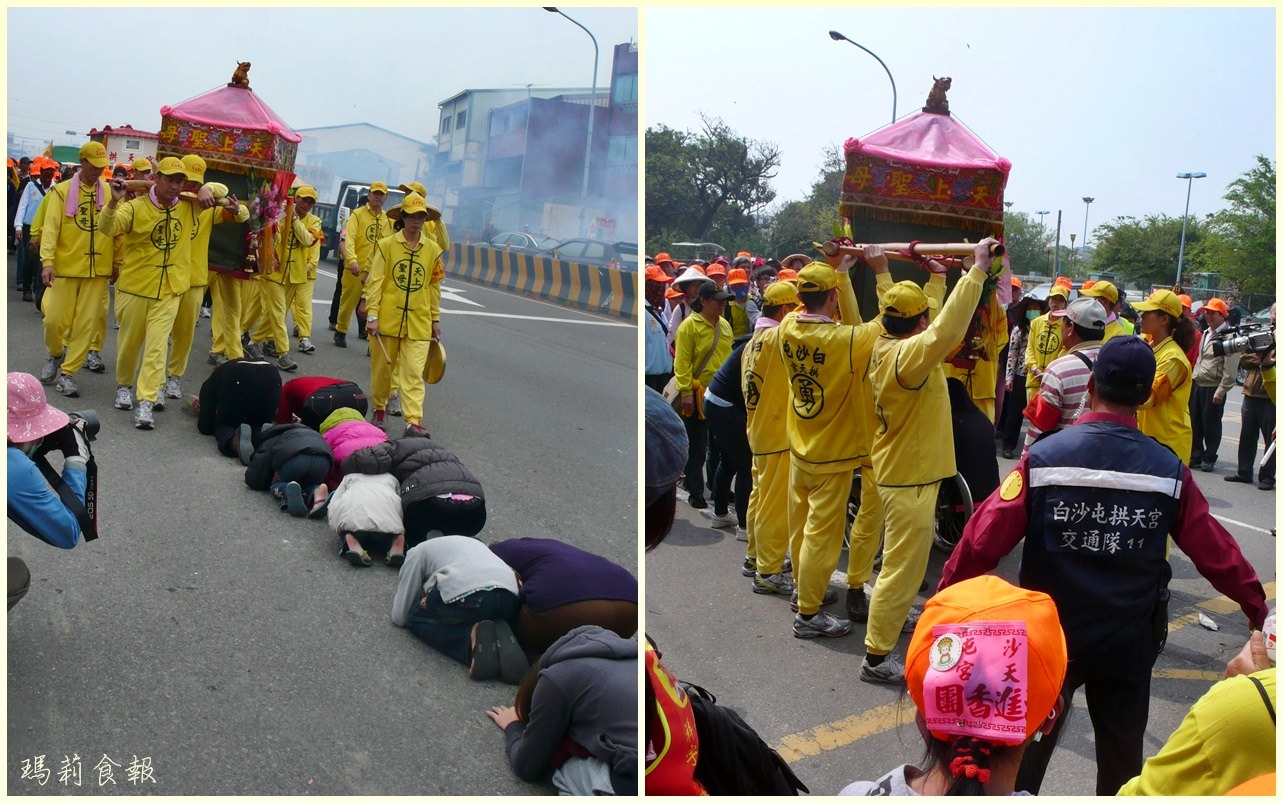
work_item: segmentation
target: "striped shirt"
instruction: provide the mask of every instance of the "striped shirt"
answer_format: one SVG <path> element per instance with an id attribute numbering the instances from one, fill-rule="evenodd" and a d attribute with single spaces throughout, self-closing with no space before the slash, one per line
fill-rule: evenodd
<path id="1" fill-rule="evenodd" d="M 1025 416 L 1030 422 L 1024 447 L 1026 451 L 1043 432 L 1066 428 L 1073 424 L 1081 414 L 1087 410 L 1087 388 L 1092 369 L 1081 357 L 1094 363 L 1102 345 L 1101 341 L 1089 341 L 1075 346 L 1067 354 L 1052 361 L 1048 366 L 1042 378 L 1042 383 L 1038 394 L 1025 410 Z"/>

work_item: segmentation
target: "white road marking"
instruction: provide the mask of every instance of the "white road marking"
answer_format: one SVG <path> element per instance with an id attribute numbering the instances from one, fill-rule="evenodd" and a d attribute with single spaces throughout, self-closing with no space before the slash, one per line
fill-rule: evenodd
<path id="1" fill-rule="evenodd" d="M 442 300 L 447 300 L 479 307 L 484 307 L 484 305 L 463 296 L 463 290 L 451 286 L 443 282 L 442 287 Z M 321 299 L 313 298 L 313 306 L 327 306 L 331 303 L 330 299 Z M 318 269 L 318 273 L 335 279 L 339 278 L 336 274 L 329 271 Z"/>
<path id="2" fill-rule="evenodd" d="M 1214 518 L 1223 523 L 1238 526 L 1249 530 L 1268 535 L 1272 534 L 1270 530 L 1252 525 L 1222 516 L 1214 515 Z"/>
<path id="3" fill-rule="evenodd" d="M 595 326 L 600 326 L 630 328 L 636 328 L 637 324 L 630 322 L 618 322 L 605 320 L 573 319 L 523 315 L 485 312 L 470 310 L 452 310 L 442 309 L 442 315 L 465 315 L 502 318 Z"/>

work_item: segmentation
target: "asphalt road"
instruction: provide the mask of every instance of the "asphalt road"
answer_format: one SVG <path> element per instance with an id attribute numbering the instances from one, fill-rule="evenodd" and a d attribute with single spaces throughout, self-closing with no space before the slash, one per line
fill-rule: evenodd
<path id="1" fill-rule="evenodd" d="M 856 622 L 850 635 L 837 639 L 794 639 L 787 598 L 751 593 L 751 580 L 739 574 L 746 547 L 727 531 L 712 529 L 701 513 L 679 502 L 677 522 L 667 541 L 646 557 L 646 630 L 663 652 L 665 664 L 680 678 L 705 687 L 738 712 L 784 757 L 813 794 L 832 795 L 855 780 L 873 780 L 902 763 L 920 764 L 924 747 L 914 724 L 913 700 L 891 688 L 858 681 L 865 626 Z M 1174 548 L 1170 636 L 1153 674 L 1151 707 L 1145 747 L 1146 757 L 1155 754 L 1192 705 L 1223 672 L 1225 662 L 1239 650 L 1249 635 L 1245 616 L 1207 583 L 1184 556 Z M 1275 538 L 1268 533 L 1276 522 L 1275 493 L 1221 480 L 1233 471 L 1240 423 L 1241 389 L 1229 395 L 1219 464 L 1213 474 L 1194 473 L 1214 513 L 1234 536 L 1274 600 L 1276 569 Z M 1051 762 L 1041 794 L 1090 795 L 1095 789 L 1094 741 L 1083 692 L 1076 695 L 1074 717 Z M 930 589 L 936 586 L 945 557 L 934 549 L 927 575 Z M 1003 560 L 998 574 L 1015 581 L 1019 551 Z M 1221 628 L 1215 632 L 1198 625 L 1198 612 L 1206 613 Z M 902 659 L 910 637 L 902 636 L 894 654 Z M 830 610 L 843 617 L 842 592 Z M 1015 462 L 998 458 L 1004 476 Z M 844 574 L 831 584 L 844 590 Z M 837 564 L 845 572 L 846 552 Z"/>
<path id="2" fill-rule="evenodd" d="M 76 778 L 59 775 L 66 757 L 79 756 L 81 791 L 166 794 L 549 794 L 552 785 L 521 783 L 506 766 L 502 735 L 483 713 L 488 706 L 512 703 L 514 688 L 497 682 L 470 682 L 460 667 L 388 621 L 397 576 L 381 564 L 358 571 L 336 557 L 337 538 L 322 521 L 299 520 L 278 511 L 270 496 L 247 489 L 239 462 L 223 457 L 176 406 L 158 414 L 154 432 L 134 430 L 131 413 L 113 409 L 115 333 L 109 326 L 104 352 L 108 374 L 80 373 L 81 399 L 50 398 L 63 410 L 97 409 L 103 428 L 94 448 L 100 468 L 101 538 L 64 553 L 11 527 L 7 553 L 25 558 L 33 574 L 32 591 L 8 616 L 8 791 L 15 794 L 67 792 Z M 486 542 L 521 536 L 555 537 L 596 552 L 637 572 L 636 327 L 446 278 L 442 326 L 450 362 L 442 383 L 428 388 L 424 425 L 480 478 L 487 492 Z M 369 388 L 369 359 L 352 332 L 347 350 L 335 348 L 325 327 L 335 264 L 323 261 L 316 291 L 313 355 L 295 354 L 300 373 L 347 377 Z M 40 317 L 8 289 L 8 369 L 38 373 L 43 361 Z M 208 373 L 209 321 L 201 320 L 183 390 L 194 393 Z M 400 436 L 403 420 L 391 418 L 390 436 Z"/>

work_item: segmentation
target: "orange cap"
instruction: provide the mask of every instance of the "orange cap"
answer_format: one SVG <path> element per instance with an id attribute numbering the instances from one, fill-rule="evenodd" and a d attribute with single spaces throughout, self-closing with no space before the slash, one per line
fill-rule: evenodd
<path id="1" fill-rule="evenodd" d="M 733 268 L 728 274 L 727 284 L 738 284 L 747 285 L 749 282 L 747 271 L 741 268 Z"/>
<path id="2" fill-rule="evenodd" d="M 645 272 L 645 280 L 649 282 L 659 282 L 667 284 L 671 284 L 674 277 L 669 276 L 660 268 L 656 265 L 651 265 L 646 267 Z"/>
<path id="3" fill-rule="evenodd" d="M 1223 315 L 1228 315 L 1229 310 L 1225 301 L 1219 298 L 1213 298 L 1205 303 L 1203 309 L 1217 312 Z"/>
<path id="4" fill-rule="evenodd" d="M 670 285 L 665 292 L 665 298 L 670 299 L 682 298 L 685 294 L 683 292 L 675 288 Z"/>
<path id="5" fill-rule="evenodd" d="M 790 268 L 783 268 L 778 272 L 777 277 L 779 281 L 785 281 L 796 282 L 797 278 L 797 271 Z"/>
<path id="6" fill-rule="evenodd" d="M 709 264 L 705 270 L 705 274 L 708 276 L 718 275 L 725 276 L 728 274 L 725 266 L 718 262 L 714 262 Z"/>
<path id="7" fill-rule="evenodd" d="M 1085 281 L 1081 286 L 1080 290 L 1086 290 L 1090 289 L 1096 285 L 1096 280 L 1089 279 Z"/>
<path id="8" fill-rule="evenodd" d="M 1187 311 L 1191 309 L 1192 305 L 1192 298 L 1187 294 L 1180 294 L 1178 297 L 1183 307 Z"/>
<path id="9" fill-rule="evenodd" d="M 1022 288 L 1022 284 L 1021 280 L 1017 277 L 1013 276 L 1011 280 L 1011 286 L 1017 288 Z"/>
<path id="10" fill-rule="evenodd" d="M 656 255 L 654 260 L 656 264 L 658 264 L 666 261 L 671 262 L 673 261 L 671 256 L 666 252 L 662 252 Z"/>

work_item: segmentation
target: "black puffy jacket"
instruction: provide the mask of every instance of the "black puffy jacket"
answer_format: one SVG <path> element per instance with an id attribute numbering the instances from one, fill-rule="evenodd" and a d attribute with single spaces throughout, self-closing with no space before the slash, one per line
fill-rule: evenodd
<path id="1" fill-rule="evenodd" d="M 260 442 L 245 473 L 245 483 L 254 490 L 269 490 L 274 473 L 291 458 L 301 454 L 322 456 L 332 461 L 332 453 L 324 438 L 316 431 L 302 424 L 291 423 L 272 426 L 262 433 Z"/>

